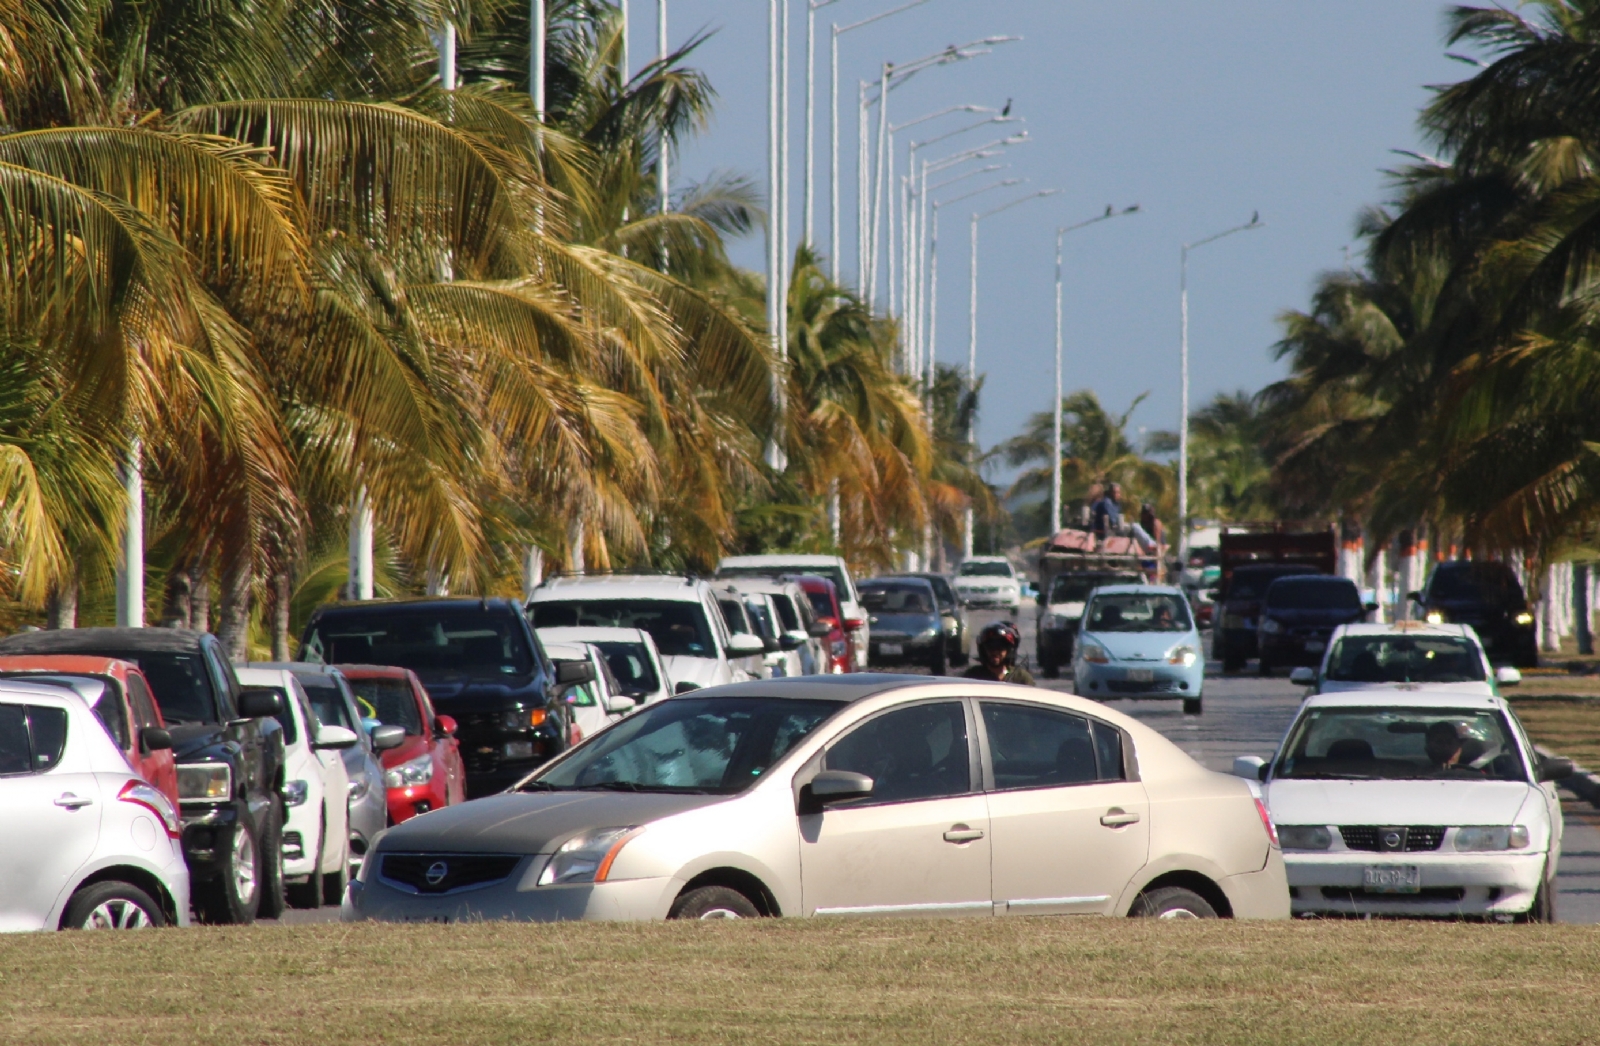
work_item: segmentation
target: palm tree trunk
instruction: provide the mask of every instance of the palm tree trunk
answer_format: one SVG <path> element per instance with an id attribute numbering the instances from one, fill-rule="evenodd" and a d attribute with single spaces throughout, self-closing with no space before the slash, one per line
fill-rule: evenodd
<path id="1" fill-rule="evenodd" d="M 222 589 L 217 636 L 228 657 L 235 662 L 248 660 L 248 633 L 250 606 L 251 565 L 249 555 L 234 556 L 235 561 L 227 564 L 223 569 Z"/>
<path id="2" fill-rule="evenodd" d="M 189 627 L 197 631 L 206 632 L 210 630 L 210 608 L 211 604 L 208 572 L 205 567 L 198 565 L 190 570 L 190 604 Z"/>
<path id="3" fill-rule="evenodd" d="M 291 586 L 287 571 L 280 571 L 273 576 L 273 607 L 274 619 L 273 626 L 272 659 L 280 662 L 289 661 L 290 600 Z"/>
<path id="4" fill-rule="evenodd" d="M 166 597 L 160 622 L 166 627 L 187 629 L 192 626 L 192 609 L 193 579 L 186 570 L 173 570 L 168 576 L 166 586 Z"/>
<path id="5" fill-rule="evenodd" d="M 62 581 L 50 595 L 47 608 L 47 628 L 52 629 L 71 629 L 76 627 L 78 603 L 78 583 L 76 577 L 72 576 Z"/>

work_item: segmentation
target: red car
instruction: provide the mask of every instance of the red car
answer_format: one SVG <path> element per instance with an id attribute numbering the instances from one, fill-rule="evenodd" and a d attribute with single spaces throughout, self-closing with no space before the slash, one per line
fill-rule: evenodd
<path id="1" fill-rule="evenodd" d="M 847 632 L 851 623 L 845 621 L 835 586 L 831 580 L 815 575 L 796 575 L 793 579 L 799 584 L 811 602 L 817 619 L 831 628 L 825 640 L 828 658 L 826 671 L 830 673 L 845 673 L 855 671 L 855 660 Z"/>
<path id="2" fill-rule="evenodd" d="M 347 664 L 338 666 L 356 695 L 362 716 L 404 728 L 407 736 L 403 745 L 382 752 L 390 824 L 397 824 L 424 812 L 465 801 L 466 773 L 456 736 L 457 724 L 450 716 L 436 716 L 428 694 L 415 673 L 405 668 Z"/>
<path id="3" fill-rule="evenodd" d="M 90 688 L 78 688 L 127 759 L 131 768 L 172 801 L 175 810 L 179 803 L 171 738 L 147 681 L 140 669 L 127 661 L 96 655 L 0 655 L 0 677 L 33 677 L 70 686 L 75 682 L 98 684 L 98 695 Z"/>

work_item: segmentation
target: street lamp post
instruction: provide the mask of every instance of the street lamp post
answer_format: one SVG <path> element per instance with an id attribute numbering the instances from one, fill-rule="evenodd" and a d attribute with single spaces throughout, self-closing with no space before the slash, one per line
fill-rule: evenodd
<path id="1" fill-rule="evenodd" d="M 1178 551 L 1180 565 L 1187 562 L 1189 541 L 1188 510 L 1188 463 L 1190 379 L 1189 374 L 1189 319 L 1187 281 L 1187 264 L 1189 251 L 1233 234 L 1260 228 L 1264 225 L 1256 211 L 1249 222 L 1183 245 L 1180 254 L 1180 301 L 1181 323 L 1180 350 L 1180 401 L 1178 518 L 1179 534 Z"/>
<path id="2" fill-rule="evenodd" d="M 1056 230 L 1055 259 L 1055 347 L 1053 418 L 1053 458 L 1051 494 L 1050 531 L 1052 536 L 1061 530 L 1062 462 L 1063 330 L 1062 298 L 1063 290 L 1062 268 L 1063 240 L 1066 234 L 1119 216 L 1136 213 L 1141 209 L 1135 204 L 1118 211 L 1108 204 L 1103 214 Z"/>
<path id="3" fill-rule="evenodd" d="M 667 134 L 663 128 L 658 145 L 657 189 L 659 214 L 667 214 L 670 205 L 669 188 L 669 142 Z M 667 0 L 658 0 L 657 9 L 658 22 L 657 29 L 658 61 L 664 65 L 668 53 Z"/>

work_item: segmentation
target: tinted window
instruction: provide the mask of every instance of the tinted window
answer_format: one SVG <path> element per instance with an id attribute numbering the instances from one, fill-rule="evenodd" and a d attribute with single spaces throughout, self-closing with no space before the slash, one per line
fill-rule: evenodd
<path id="1" fill-rule="evenodd" d="M 1312 708 L 1295 724 L 1276 771 L 1278 777 L 1324 779 L 1430 779 L 1526 781 L 1527 775 L 1505 719 L 1499 712 L 1387 706 Z"/>
<path id="2" fill-rule="evenodd" d="M 981 576 L 986 577 L 1013 577 L 1013 570 L 1008 562 L 964 562 L 959 569 L 959 575 L 965 577 Z"/>
<path id="3" fill-rule="evenodd" d="M 1054 577 L 1047 602 L 1055 603 L 1064 602 L 1085 602 L 1095 587 L 1116 584 L 1140 584 L 1141 578 L 1134 574 L 1118 575 L 1090 574 L 1061 574 Z"/>
<path id="4" fill-rule="evenodd" d="M 969 746 L 964 709 L 958 701 L 913 706 L 883 714 L 857 727 L 827 750 L 826 768 L 859 772 L 874 779 L 873 794 L 860 801 L 876 803 L 925 799 L 964 794 L 972 790 Z"/>
<path id="5" fill-rule="evenodd" d="M 1503 605 L 1520 606 L 1525 602 L 1520 584 L 1510 569 L 1501 563 L 1453 563 L 1439 566 L 1435 571 L 1428 594 L 1432 598 L 1447 600 L 1478 601 Z"/>
<path id="6" fill-rule="evenodd" d="M 1286 578 L 1273 582 L 1266 592 L 1266 607 L 1273 609 L 1295 609 L 1357 611 L 1362 610 L 1358 589 L 1350 579 Z"/>
<path id="7" fill-rule="evenodd" d="M 1288 567 L 1264 569 L 1239 568 L 1233 572 L 1226 594 L 1227 600 L 1260 600 L 1274 580 L 1283 576 L 1298 574 L 1311 574 L 1315 572 L 1308 569 Z"/>
<path id="8" fill-rule="evenodd" d="M 781 622 L 784 631 L 797 631 L 803 628 L 799 620 L 797 609 L 787 594 L 775 594 L 771 598 Z"/>
<path id="9" fill-rule="evenodd" d="M 1118 593 L 1104 593 L 1094 597 L 1086 612 L 1086 629 L 1092 632 L 1188 632 L 1191 626 L 1186 600 L 1180 596 L 1164 594 Z"/>
<path id="10" fill-rule="evenodd" d="M 64 751 L 67 729 L 67 711 L 62 708 L 43 706 L 27 706 L 27 711 L 32 752 L 31 769 L 35 772 L 44 772 L 54 767 L 59 761 Z"/>
<path id="11" fill-rule="evenodd" d="M 772 620 L 772 616 L 765 601 L 759 597 L 745 597 L 745 610 L 751 621 L 756 633 L 765 639 L 774 639 L 778 636 Z"/>
<path id="12" fill-rule="evenodd" d="M 281 687 L 271 686 L 259 686 L 258 689 L 271 691 L 279 696 L 283 710 L 275 717 L 283 729 L 283 744 L 290 745 L 296 743 L 299 738 L 292 706 L 294 698 Z"/>
<path id="13" fill-rule="evenodd" d="M 1477 647 L 1468 639 L 1445 636 L 1390 634 L 1345 636 L 1336 645 L 1329 659 L 1326 678 L 1333 681 L 1373 683 L 1443 683 L 1483 681 L 1486 673 Z"/>
<path id="14" fill-rule="evenodd" d="M 301 680 L 318 722 L 322 725 L 343 727 L 361 733 L 361 724 L 351 721 L 351 715 L 342 693 L 334 681 L 328 677 Z"/>
<path id="15" fill-rule="evenodd" d="M 956 601 L 954 590 L 945 578 L 937 576 L 931 576 L 927 578 L 934 590 L 936 597 L 942 606 L 953 606 Z"/>
<path id="16" fill-rule="evenodd" d="M 719 599 L 718 603 L 730 633 L 735 634 L 751 633 L 751 628 L 746 618 L 742 601 L 738 599 Z"/>
<path id="17" fill-rule="evenodd" d="M 656 692 L 662 687 L 643 643 L 607 642 L 594 642 L 595 646 L 601 651 L 622 692 L 635 696 Z"/>
<path id="18" fill-rule="evenodd" d="M 715 657 L 717 652 L 705 613 L 699 602 L 641 599 L 579 599 L 538 601 L 531 606 L 535 627 L 566 627 L 589 626 L 635 628 L 651 633 L 660 654 L 667 656 Z"/>
<path id="19" fill-rule="evenodd" d="M 300 658 L 312 662 L 392 665 L 426 673 L 449 673 L 493 677 L 531 674 L 535 667 L 534 656 L 518 618 L 510 611 L 467 606 L 399 608 L 325 612 L 311 624 Z"/>
<path id="20" fill-rule="evenodd" d="M 837 620 L 837 615 L 833 605 L 832 597 L 828 592 L 811 590 L 807 589 L 806 593 L 815 614 L 818 618 L 831 618 Z"/>
<path id="21" fill-rule="evenodd" d="M 12 704 L 0 704 L 0 775 L 27 774 L 31 768 L 31 758 L 26 713 L 24 706 Z"/>
<path id="22" fill-rule="evenodd" d="M 1056 786 L 1122 778 L 1120 737 L 1115 730 L 1070 713 L 1018 704 L 981 702 L 995 783 L 998 789 Z"/>
<path id="23" fill-rule="evenodd" d="M 349 680 L 362 714 L 376 719 L 385 725 L 395 725 L 403 727 L 408 735 L 417 736 L 422 733 L 421 715 L 410 683 L 406 680 L 366 678 Z"/>
<path id="24" fill-rule="evenodd" d="M 141 669 L 149 684 L 164 719 L 169 723 L 210 723 L 218 721 L 213 686 L 203 655 L 199 653 L 183 653 L 119 651 L 109 649 L 97 651 L 101 655 L 128 661 Z"/>
<path id="25" fill-rule="evenodd" d="M 933 614 L 935 609 L 930 590 L 920 586 L 871 582 L 864 582 L 860 590 L 861 605 L 869 611 L 888 614 Z"/>
<path id="26" fill-rule="evenodd" d="M 773 698 L 689 698 L 658 702 L 624 719 L 526 786 L 524 790 L 549 789 L 738 793 L 751 785 L 774 763 L 841 706 L 835 702 Z"/>
<path id="27" fill-rule="evenodd" d="M 130 748 L 129 729 L 125 707 L 118 689 L 114 683 L 106 681 L 99 697 L 93 705 L 93 710 L 117 744 L 119 748 L 127 752 Z"/>
<path id="28" fill-rule="evenodd" d="M 130 674 L 127 683 L 128 693 L 133 705 L 135 716 L 140 726 L 160 727 L 159 717 L 155 710 L 156 705 L 142 679 L 137 675 Z"/>

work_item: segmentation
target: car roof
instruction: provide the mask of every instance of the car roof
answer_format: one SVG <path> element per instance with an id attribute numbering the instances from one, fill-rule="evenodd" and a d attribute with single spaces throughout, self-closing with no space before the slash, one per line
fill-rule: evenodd
<path id="1" fill-rule="evenodd" d="M 80 673 L 116 676 L 120 673 L 140 672 L 138 668 L 126 660 L 97 655 L 81 654 L 0 654 L 0 672 L 50 672 L 71 674 Z"/>
<path id="2" fill-rule="evenodd" d="M 1417 689 L 1403 690 L 1351 690 L 1311 695 L 1303 702 L 1302 709 L 1318 707 L 1406 707 L 1491 710 L 1503 710 L 1508 706 L 1503 698 L 1491 694 L 1466 692 L 1441 688 L 1436 690 L 1425 684 L 1416 684 Z"/>
<path id="3" fill-rule="evenodd" d="M 343 612 L 365 612 L 388 609 L 401 609 L 410 610 L 462 608 L 477 605 L 484 609 L 514 609 L 519 605 L 518 601 L 502 597 L 457 596 L 453 597 L 432 596 L 428 597 L 408 597 L 335 602 L 317 607 L 315 613 L 319 615 Z"/>
<path id="4" fill-rule="evenodd" d="M 971 555 L 964 557 L 963 562 L 1002 562 L 1009 563 L 1010 561 L 1008 557 L 1001 555 Z"/>
<path id="5" fill-rule="evenodd" d="M 1354 586 L 1355 582 L 1350 578 L 1338 575 L 1322 574 L 1296 574 L 1292 573 L 1281 575 L 1273 580 L 1272 586 L 1285 583 L 1298 585 L 1303 584 L 1346 584 Z"/>
<path id="6" fill-rule="evenodd" d="M 850 703 L 905 687 L 923 685 L 933 681 L 929 676 L 881 673 L 849 673 L 838 675 L 801 676 L 768 680 L 757 680 L 692 691 L 668 699 L 674 701 L 704 696 L 749 697 L 774 697 L 834 701 Z"/>
<path id="7" fill-rule="evenodd" d="M 274 685 L 285 682 L 285 677 L 293 678 L 295 673 L 286 668 L 280 667 L 266 667 L 258 665 L 236 666 L 235 672 L 242 685 Z"/>
<path id="8" fill-rule="evenodd" d="M 726 568 L 782 566 L 792 565 L 801 566 L 846 566 L 845 561 L 841 556 L 817 554 L 765 554 L 763 555 L 746 555 L 725 557 L 719 562 L 718 570 Z"/>
<path id="9" fill-rule="evenodd" d="M 97 627 L 37 631 L 20 633 L 0 639 L 0 653 L 73 653 L 96 654 L 108 649 L 133 652 L 199 653 L 205 633 L 185 629 Z"/>
<path id="10" fill-rule="evenodd" d="M 342 671 L 335 665 L 311 662 L 292 661 L 294 662 L 249 662 L 240 667 L 270 669 L 279 669 L 291 672 L 302 679 L 302 683 L 307 683 L 306 676 L 325 676 L 331 679 L 343 675 Z"/>
<path id="11" fill-rule="evenodd" d="M 88 703 L 81 692 L 74 687 L 64 682 L 50 683 L 13 678 L 0 679 L 0 696 L 18 698 L 27 701 L 43 698 L 52 701 L 58 701 L 65 705 L 81 705 L 85 710 L 89 709 Z"/>
<path id="12" fill-rule="evenodd" d="M 1095 589 L 1094 594 L 1157 594 L 1183 596 L 1182 590 L 1174 586 L 1145 584 L 1127 584 L 1100 586 Z"/>
<path id="13" fill-rule="evenodd" d="M 744 575 L 717 579 L 717 583 L 747 594 L 791 594 L 790 586 L 798 587 L 798 583 L 793 576 L 787 575 L 783 577 Z"/>
<path id="14" fill-rule="evenodd" d="M 641 629 L 611 626 L 549 626 L 535 629 L 542 643 L 548 647 L 550 643 L 575 642 L 589 643 L 614 642 L 642 643 L 648 634 Z"/>
<path id="15" fill-rule="evenodd" d="M 581 575 L 549 579 L 533 592 L 531 601 L 535 603 L 560 598 L 572 598 L 585 595 L 608 599 L 651 599 L 667 601 L 699 602 L 707 584 L 704 580 L 680 575 Z"/>
<path id="16" fill-rule="evenodd" d="M 898 575 L 868 578 L 858 583 L 858 587 L 882 584 L 906 585 L 916 588 L 932 591 L 933 587 L 932 582 L 925 578 L 912 576 Z"/>
<path id="17" fill-rule="evenodd" d="M 1343 635 L 1424 635 L 1447 636 L 1459 638 L 1469 635 L 1469 626 L 1444 623 L 1436 624 L 1414 621 L 1387 623 L 1353 623 L 1342 626 Z"/>
<path id="18" fill-rule="evenodd" d="M 553 660 L 590 660 L 590 648 L 587 644 L 580 642 L 546 642 L 545 647 L 546 652 Z"/>
<path id="19" fill-rule="evenodd" d="M 339 663 L 328 667 L 335 668 L 349 679 L 408 679 L 412 673 L 410 669 L 394 666 L 351 663 Z"/>

